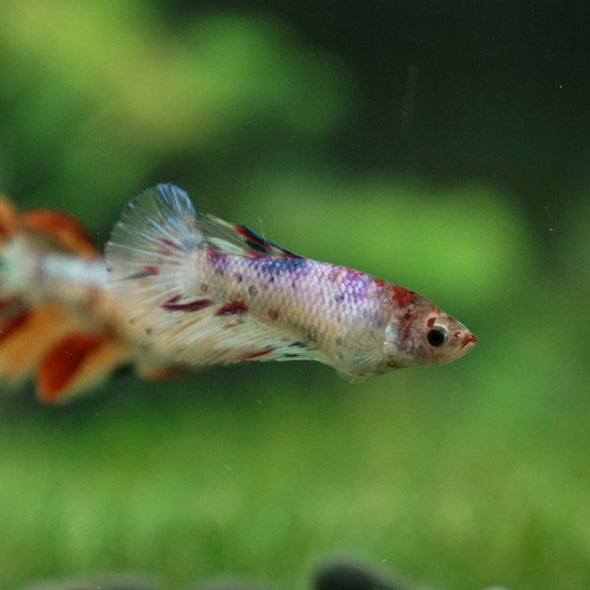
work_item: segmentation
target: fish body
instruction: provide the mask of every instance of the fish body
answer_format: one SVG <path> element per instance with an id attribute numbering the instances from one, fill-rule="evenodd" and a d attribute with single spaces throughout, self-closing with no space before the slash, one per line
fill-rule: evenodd
<path id="1" fill-rule="evenodd" d="M 477 340 L 467 328 L 425 298 L 410 290 L 356 270 L 301 257 L 262 238 L 244 226 L 234 225 L 209 215 L 197 216 L 187 193 L 172 185 L 162 183 L 132 202 L 115 228 L 105 252 L 109 272 L 108 289 L 127 319 L 132 339 L 161 354 L 195 366 L 253 360 L 316 360 L 353 375 L 374 375 L 396 368 L 422 364 L 441 364 L 459 358 L 472 348 Z"/>
<path id="2" fill-rule="evenodd" d="M 80 359 L 74 370 L 95 366 L 83 347 L 89 338 L 100 341 L 90 352 L 96 354 L 104 346 L 117 351 L 101 371 L 108 374 L 118 364 L 133 363 L 144 376 L 164 376 L 186 368 L 255 360 L 316 360 L 354 376 L 369 376 L 412 365 L 444 364 L 462 356 L 474 347 L 476 338 L 466 327 L 416 292 L 356 270 L 301 257 L 255 234 L 245 226 L 231 224 L 213 216 L 197 214 L 186 192 L 172 184 L 159 184 L 130 202 L 116 226 L 101 258 L 94 250 L 83 254 L 60 242 L 50 230 L 52 247 L 37 244 L 38 232 L 8 231 L 0 261 L 0 296 L 29 310 L 52 306 L 75 318 L 69 334 L 70 350 L 61 343 L 63 352 Z M 57 401 L 81 389 L 74 377 L 73 384 L 44 396 Z M 45 355 L 52 354 L 53 364 L 59 365 L 60 356 L 53 345 Z M 2 373 L 2 328 L 0 328 L 0 378 Z M 0 235 L 3 223 L 0 209 Z"/>

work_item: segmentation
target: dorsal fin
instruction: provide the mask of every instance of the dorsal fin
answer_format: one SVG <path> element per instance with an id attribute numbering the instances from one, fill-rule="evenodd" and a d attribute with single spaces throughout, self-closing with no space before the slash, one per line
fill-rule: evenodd
<path id="1" fill-rule="evenodd" d="M 129 203 L 120 220 L 115 226 L 105 249 L 105 256 L 109 270 L 108 289 L 125 313 L 130 314 L 129 322 L 133 323 L 139 318 L 152 313 L 153 308 L 173 299 L 177 294 L 191 292 L 194 279 L 191 272 L 191 253 L 202 244 L 203 239 L 196 222 L 196 213 L 188 196 L 182 189 L 170 184 L 160 184 L 148 190 Z M 138 302 L 136 292 L 141 292 L 143 298 Z"/>
<path id="2" fill-rule="evenodd" d="M 199 226 L 206 244 L 210 247 L 224 253 L 240 256 L 250 257 L 267 256 L 275 256 L 281 258 L 301 258 L 290 251 L 279 246 L 275 243 L 260 236 L 245 225 L 238 225 L 230 223 L 210 214 L 206 214 L 199 217 Z"/>

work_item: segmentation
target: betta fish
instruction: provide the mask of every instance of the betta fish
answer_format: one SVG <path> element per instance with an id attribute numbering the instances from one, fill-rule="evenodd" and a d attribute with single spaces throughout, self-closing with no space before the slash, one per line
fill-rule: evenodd
<path id="1" fill-rule="evenodd" d="M 0 315 L 0 377 L 11 369 L 3 354 L 3 337 L 8 344 L 31 314 L 47 306 L 68 318 L 67 329 L 62 326 L 30 365 L 47 401 L 59 401 L 84 388 L 120 364 L 133 363 L 145 377 L 166 376 L 187 368 L 252 361 L 314 360 L 353 376 L 368 376 L 415 365 L 445 364 L 461 357 L 473 348 L 478 339 L 462 324 L 417 292 L 356 270 L 299 256 L 260 236 L 243 225 L 229 223 L 209 214 L 197 214 L 186 192 L 171 184 L 159 184 L 128 204 L 101 257 L 81 237 L 77 227 L 60 219 L 62 243 L 56 237 L 55 226 L 48 222 L 49 233 L 29 226 L 9 232 L 0 212 L 0 234 L 6 237 L 0 264 L 0 294 L 4 310 L 17 309 Z M 42 372 L 52 375 L 51 386 L 43 385 Z M 86 245 L 84 254 L 71 246 L 82 242 Z M 68 247 L 62 240 L 75 234 Z M 78 371 L 89 373 L 80 380 Z"/>

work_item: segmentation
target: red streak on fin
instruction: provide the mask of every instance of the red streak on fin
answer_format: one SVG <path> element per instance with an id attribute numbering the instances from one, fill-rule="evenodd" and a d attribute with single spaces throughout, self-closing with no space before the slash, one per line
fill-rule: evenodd
<path id="1" fill-rule="evenodd" d="M 9 318 L 4 324 L 0 326 L 0 342 L 1 342 L 8 338 L 13 333 L 19 329 L 27 320 L 31 312 L 27 311 L 16 316 Z"/>
<path id="2" fill-rule="evenodd" d="M 269 251 L 271 248 L 270 244 L 251 230 L 245 226 L 239 225 L 234 225 L 234 230 L 238 233 L 242 235 L 252 242 L 260 248 L 265 251 Z"/>
<path id="3" fill-rule="evenodd" d="M 271 320 L 277 320 L 279 316 L 279 311 L 275 309 L 271 309 L 268 311 L 268 315 Z"/>
<path id="4" fill-rule="evenodd" d="M 176 250 L 181 250 L 181 247 L 177 244 L 171 240 L 167 238 L 161 238 L 160 241 L 162 243 L 169 247 L 170 247 Z"/>
<path id="5" fill-rule="evenodd" d="M 394 285 L 393 288 L 394 295 L 394 299 L 397 301 L 400 308 L 411 303 L 414 299 L 415 295 L 415 292 L 403 287 L 398 285 Z"/>
<path id="6" fill-rule="evenodd" d="M 59 400 L 60 393 L 69 384 L 83 364 L 86 358 L 101 346 L 105 337 L 92 334 L 73 334 L 64 339 L 51 349 L 42 361 L 38 371 L 38 378 L 43 401 L 51 403 Z"/>
<path id="7" fill-rule="evenodd" d="M 247 312 L 248 308 L 246 304 L 242 301 L 238 300 L 233 300 L 235 301 L 231 301 L 220 308 L 216 313 L 217 316 L 225 316 L 237 314 L 242 314 Z"/>
<path id="8" fill-rule="evenodd" d="M 150 276 L 159 275 L 159 267 L 156 266 L 146 265 L 143 270 L 134 274 L 125 277 L 129 280 L 143 279 Z"/>
<path id="9" fill-rule="evenodd" d="M 267 349 L 244 354 L 243 356 L 239 357 L 238 362 L 246 361 L 249 360 L 253 360 L 271 353 L 277 349 L 275 348 L 267 348 Z"/>
<path id="10" fill-rule="evenodd" d="M 428 328 L 432 328 L 434 326 L 436 319 L 436 317 L 430 317 L 432 318 L 428 318 L 427 323 L 426 323 Z"/>
<path id="11" fill-rule="evenodd" d="M 175 303 L 179 301 L 182 297 L 182 295 L 180 294 L 176 294 L 170 298 L 165 302 L 166 304 L 171 303 Z"/>
<path id="12" fill-rule="evenodd" d="M 467 333 L 463 338 L 461 344 L 461 348 L 464 348 L 467 344 L 472 343 L 476 343 L 477 341 L 477 337 L 471 333 Z"/>
<path id="13" fill-rule="evenodd" d="M 177 303 L 181 297 L 180 295 L 176 295 L 162 304 L 161 308 L 167 311 L 172 311 L 195 312 L 213 305 L 213 301 L 209 299 L 200 299 L 184 303 Z"/>

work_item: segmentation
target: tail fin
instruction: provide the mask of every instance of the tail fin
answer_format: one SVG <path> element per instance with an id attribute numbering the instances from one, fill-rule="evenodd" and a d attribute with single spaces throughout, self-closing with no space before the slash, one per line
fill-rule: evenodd
<path id="1" fill-rule="evenodd" d="M 90 323 L 81 317 L 80 310 L 71 310 L 67 304 L 58 300 L 44 300 L 42 295 L 31 297 L 36 288 L 34 275 L 21 282 L 16 275 L 27 267 L 27 258 L 32 252 L 25 247 L 19 247 L 19 241 L 39 243 L 39 251 L 59 251 L 69 253 L 75 259 L 95 259 L 98 254 L 81 224 L 70 216 L 46 208 L 22 213 L 6 198 L 0 196 L 0 390 L 17 385 L 29 377 L 34 377 L 37 392 L 41 400 L 48 403 L 61 402 L 103 380 L 119 365 L 130 362 L 133 353 L 126 342 L 117 335 L 117 330 L 100 316 Z M 94 316 L 97 303 L 90 296 L 84 311 Z"/>

